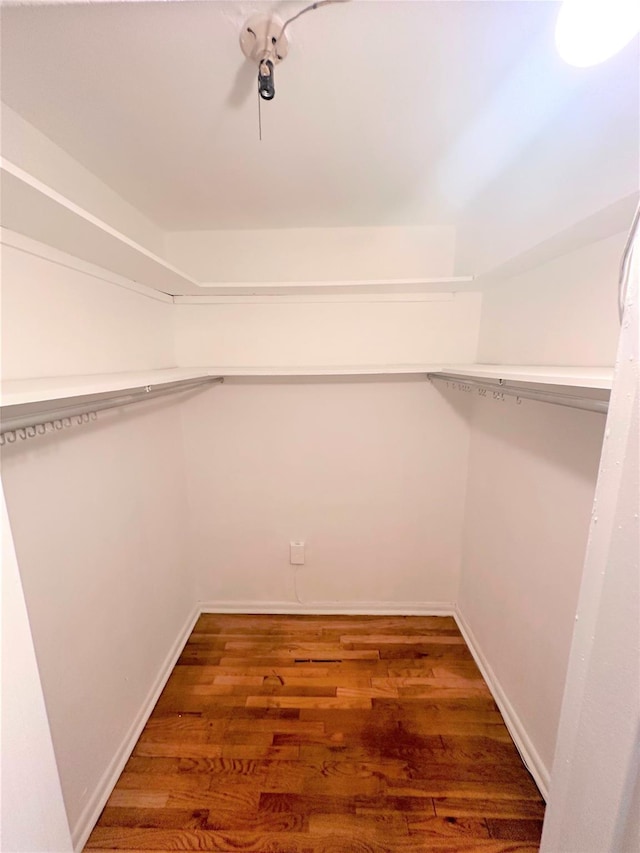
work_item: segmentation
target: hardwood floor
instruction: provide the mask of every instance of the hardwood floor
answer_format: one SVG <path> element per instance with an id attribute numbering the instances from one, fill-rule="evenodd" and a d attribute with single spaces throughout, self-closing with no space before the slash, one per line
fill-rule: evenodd
<path id="1" fill-rule="evenodd" d="M 481 851 L 488 853 L 538 851 L 545 805 L 516 750 L 494 702 L 452 617 L 344 617 L 201 615 L 194 630 L 88 842 L 86 850 L 174 850 L 255 851 L 261 853 L 406 853 L 410 851 Z"/>

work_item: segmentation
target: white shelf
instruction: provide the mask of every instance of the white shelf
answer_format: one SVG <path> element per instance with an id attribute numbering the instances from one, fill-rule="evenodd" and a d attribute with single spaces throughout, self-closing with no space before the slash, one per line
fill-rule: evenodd
<path id="1" fill-rule="evenodd" d="M 315 297 L 317 301 L 339 301 L 341 296 L 346 301 L 377 297 L 381 301 L 441 301 L 454 299 L 454 292 L 471 290 L 474 279 L 472 276 L 458 276 L 412 279 L 386 279 L 311 281 L 247 282 L 213 282 L 200 284 L 201 296 L 176 296 L 177 304 L 218 304 L 236 299 L 254 301 L 267 297 L 278 297 L 282 300 L 298 297 Z"/>
<path id="2" fill-rule="evenodd" d="M 473 277 L 468 276 L 410 279 L 286 282 L 199 282 L 173 266 L 11 162 L 0 159 L 0 190 L 2 197 L 1 225 L 4 229 L 21 234 L 135 282 L 188 303 L 205 303 L 234 298 L 280 297 L 288 298 L 313 296 L 330 301 L 331 297 L 351 297 L 412 295 L 416 298 L 436 293 L 451 293 L 470 289 Z"/>
<path id="3" fill-rule="evenodd" d="M 613 368 L 565 367 L 551 366 L 403 364 L 399 365 L 272 366 L 209 366 L 186 368 L 173 368 L 121 373 L 51 377 L 17 380 L 5 380 L 1 383 L 0 404 L 5 407 L 119 391 L 148 385 L 155 386 L 207 376 L 235 378 L 300 377 L 380 376 L 391 375 L 424 376 L 428 374 L 443 373 L 471 379 L 503 380 L 548 386 L 571 387 L 596 390 L 609 390 L 612 384 Z"/>
<path id="4" fill-rule="evenodd" d="M 20 380 L 3 380 L 1 384 L 0 403 L 3 407 L 78 397 L 124 390 L 145 386 L 156 386 L 174 382 L 219 374 L 213 374 L 207 370 L 187 368 L 173 368 L 134 372 L 125 372 L 119 373 L 40 378 Z"/>
<path id="5" fill-rule="evenodd" d="M 0 405 L 4 407 L 86 396 L 93 394 L 121 391 L 142 386 L 157 386 L 178 381 L 206 377 L 291 377 L 382 375 L 421 375 L 440 370 L 440 365 L 376 365 L 372 366 L 298 367 L 269 366 L 211 367 L 176 368 L 131 372 L 39 378 L 19 380 L 5 380 L 1 382 Z"/>
<path id="6" fill-rule="evenodd" d="M 244 366 L 228 367 L 224 366 L 162 369 L 148 371 L 38 378 L 18 380 L 5 380 L 1 382 L 0 405 L 5 407 L 125 390 L 148 385 L 154 386 L 201 377 L 243 377 L 250 378 L 273 377 L 297 377 L 395 375 L 424 375 L 441 370 L 441 365 L 421 364 L 417 365 L 312 366 Z"/>
<path id="7" fill-rule="evenodd" d="M 195 294 L 203 292 L 197 282 L 149 251 L 10 162 L 3 159 L 0 163 L 1 177 L 0 190 L 2 197 L 2 226 L 60 250 L 153 289 L 169 294 Z"/>
<path id="8" fill-rule="evenodd" d="M 410 365 L 401 365 L 309 366 L 245 366 L 227 367 L 221 366 L 202 368 L 211 375 L 229 377 L 295 377 L 338 376 L 389 375 L 424 375 L 430 372 L 436 372 L 441 370 L 441 365 L 428 364 Z"/>
<path id="9" fill-rule="evenodd" d="M 442 365 L 439 372 L 475 379 L 503 380 L 510 382 L 518 382 L 542 385 L 551 385 L 567 387 L 610 390 L 612 386 L 614 368 L 595 367 L 508 365 L 476 364 Z"/>

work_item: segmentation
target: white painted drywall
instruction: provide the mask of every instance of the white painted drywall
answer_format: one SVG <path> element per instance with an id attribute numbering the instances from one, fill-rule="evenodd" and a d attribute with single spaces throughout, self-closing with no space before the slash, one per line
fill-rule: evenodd
<path id="1" fill-rule="evenodd" d="M 216 365 L 279 365 L 298 366 L 313 365 L 426 364 L 473 361 L 477 344 L 481 299 L 480 293 L 456 294 L 453 300 L 426 302 L 363 302 L 197 305 L 174 305 L 176 354 L 179 366 Z"/>
<path id="2" fill-rule="evenodd" d="M 2 640 L 1 771 L 0 848 L 7 853 L 64 853 L 72 847 L 42 690 L 4 496 L 2 490 L 0 530 L 2 541 Z"/>
<path id="3" fill-rule="evenodd" d="M 0 103 L 2 134 L 1 138 L 2 156 L 78 205 L 156 254 L 163 254 L 163 233 L 154 223 L 30 123 L 4 103 Z"/>
<path id="4" fill-rule="evenodd" d="M 74 843 L 96 804 L 102 783 L 137 718 L 194 605 L 195 590 L 186 553 L 187 517 L 178 415 L 175 401 L 153 402 L 100 414 L 97 422 L 3 447 L 2 466 L 7 502 L 63 791 Z"/>
<path id="5" fill-rule="evenodd" d="M 528 736 L 530 752 L 539 757 L 540 775 L 548 780 L 552 760 L 596 476 L 605 416 L 529 401 L 497 401 L 474 398 L 464 537 L 464 558 L 458 601 L 462 614 Z"/>
<path id="6" fill-rule="evenodd" d="M 297 590 L 301 604 L 332 603 L 345 607 L 367 605 L 406 607 L 453 602 L 457 588 L 466 475 L 468 434 L 465 397 L 447 400 L 427 381 L 390 381 L 229 382 L 186 403 L 182 408 L 187 464 L 190 532 L 200 600 L 207 602 L 297 605 L 293 570 L 289 563 L 289 541 L 305 540 L 307 564 L 297 571 Z"/>
<path id="7" fill-rule="evenodd" d="M 620 234 L 592 244 L 517 276 L 486 283 L 483 289 L 483 311 L 477 361 L 484 363 L 538 364 L 612 366 L 615 358 L 618 330 L 617 303 L 616 299 L 619 263 L 626 235 Z"/>
<path id="8" fill-rule="evenodd" d="M 570 853 L 636 852 L 640 838 L 638 822 L 640 759 L 640 454 L 640 387 L 639 352 L 640 240 L 636 240 L 634 263 L 618 353 L 617 364 L 591 524 L 552 775 L 551 800 L 545 822 L 541 850 L 550 853 L 560 850 Z"/>
<path id="9" fill-rule="evenodd" d="M 540 403 L 475 399 L 473 405 L 462 575 L 458 600 L 460 610 L 527 736 L 527 746 L 541 778 L 548 783 L 554 749 L 604 427 L 604 416 Z M 513 278 L 494 282 L 484 292 L 478 361 L 498 363 L 612 365 L 618 337 L 616 285 L 622 238 L 618 236 L 592 244 Z"/>
<path id="10" fill-rule="evenodd" d="M 97 422 L 3 447 L 2 467 L 8 507 L 66 808 L 74 844 L 78 844 L 108 788 L 131 734 L 194 604 L 196 592 L 187 557 L 186 493 L 177 400 L 172 399 L 101 413 Z M 2 339 L 3 375 L 7 378 L 98 373 L 171 367 L 174 363 L 171 312 L 173 306 L 104 280 L 99 271 L 33 244 L 30 251 L 3 246 Z"/>
<path id="11" fill-rule="evenodd" d="M 34 241 L 24 241 L 32 250 L 21 250 L 9 245 L 2 245 L 1 267 L 2 273 L 2 374 L 4 379 L 73 375 L 173 367 L 175 363 L 171 311 L 173 306 L 110 283 L 111 274 L 95 268 L 92 275 L 79 269 L 91 268 L 62 253 L 53 253 Z"/>
<path id="12" fill-rule="evenodd" d="M 456 229 L 452 227 L 390 227 L 285 228 L 268 230 L 232 230 L 172 232 L 165 235 L 165 248 L 167 261 L 202 282 L 225 281 L 337 281 L 434 277 L 452 275 Z"/>

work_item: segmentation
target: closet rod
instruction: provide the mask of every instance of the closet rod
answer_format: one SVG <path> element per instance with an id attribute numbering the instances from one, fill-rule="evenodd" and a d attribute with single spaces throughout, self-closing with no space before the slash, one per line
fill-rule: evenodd
<path id="1" fill-rule="evenodd" d="M 174 393 L 190 391 L 204 386 L 224 382 L 222 377 L 203 376 L 156 385 L 148 385 L 86 395 L 77 395 L 82 402 L 70 402 L 66 405 L 59 399 L 52 401 L 45 401 L 41 408 L 34 403 L 22 404 L 2 407 L 0 426 L 0 435 L 45 424 L 90 414 L 98 411 L 120 407 Z M 30 409 L 29 413 L 4 414 L 5 411 L 26 409 Z"/>
<path id="2" fill-rule="evenodd" d="M 606 414 L 608 410 L 608 400 L 599 399 L 551 391 L 545 391 L 508 384 L 504 380 L 486 381 L 468 378 L 460 375 L 443 373 L 428 373 L 429 379 L 460 384 L 481 391 L 491 391 L 497 399 L 501 395 L 544 402 L 562 406 Z"/>

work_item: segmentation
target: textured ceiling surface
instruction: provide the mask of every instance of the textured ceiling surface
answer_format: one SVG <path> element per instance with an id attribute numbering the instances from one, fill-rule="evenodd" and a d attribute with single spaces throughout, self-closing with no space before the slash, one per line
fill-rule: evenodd
<path id="1" fill-rule="evenodd" d="M 254 66 L 244 60 L 237 41 L 242 23 L 256 11 L 272 11 L 283 19 L 304 7 L 304 2 L 161 2 L 5 7 L 2 12 L 2 99 L 165 230 L 454 224 L 517 161 L 543 151 L 550 174 L 593 132 L 637 145 L 637 44 L 603 71 L 570 69 L 557 58 L 553 37 L 556 2 L 354 0 L 311 12 L 290 27 L 290 55 L 276 70 L 276 100 L 262 104 L 262 142 L 258 138 L 258 104 Z M 580 139 L 559 141 L 556 155 L 554 137 L 558 121 L 571 115 L 580 110 Z M 591 138 L 580 179 L 607 153 L 607 139 L 596 145 Z"/>

